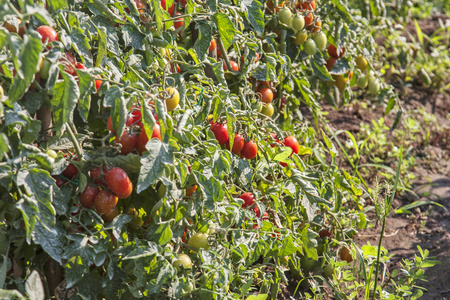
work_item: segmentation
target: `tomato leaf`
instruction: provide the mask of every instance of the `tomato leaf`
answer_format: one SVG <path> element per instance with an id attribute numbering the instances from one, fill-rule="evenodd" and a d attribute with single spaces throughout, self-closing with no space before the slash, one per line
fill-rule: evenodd
<path id="1" fill-rule="evenodd" d="M 224 47 L 226 49 L 228 49 L 231 45 L 237 33 L 237 31 L 234 26 L 234 25 L 226 14 L 222 13 L 215 13 L 213 17 L 214 17 L 218 31 Z"/>
<path id="2" fill-rule="evenodd" d="M 220 182 L 214 177 L 209 178 L 199 172 L 194 170 L 193 173 L 198 184 L 202 194 L 205 199 L 205 207 L 213 211 L 215 207 L 215 202 L 219 202 L 223 200 L 225 193 Z"/>
<path id="3" fill-rule="evenodd" d="M 40 39 L 34 36 L 29 35 L 25 35 L 23 45 L 21 49 L 20 53 L 17 58 L 16 56 L 15 63 L 16 66 L 20 66 L 17 73 L 14 77 L 13 82 L 10 88 L 9 93 L 9 99 L 12 103 L 17 101 L 23 96 L 34 79 L 35 74 L 38 70 L 40 53 L 42 49 L 42 43 Z"/>
<path id="4" fill-rule="evenodd" d="M 162 143 L 159 139 L 153 138 L 147 143 L 146 148 L 149 151 L 143 155 L 141 159 L 141 164 L 142 164 L 139 175 L 137 189 L 137 193 L 140 193 L 156 182 L 159 179 L 163 172 L 166 164 L 173 165 L 173 153 L 168 144 Z"/>
<path id="5" fill-rule="evenodd" d="M 241 10 L 244 11 L 246 17 L 249 21 L 251 26 L 255 29 L 258 34 L 262 35 L 264 31 L 264 21 L 263 4 L 260 2 L 256 0 L 243 0 L 241 3 Z"/>
<path id="6" fill-rule="evenodd" d="M 197 57 L 202 61 L 204 60 L 207 54 L 210 45 L 212 33 L 211 24 L 206 24 L 200 23 L 196 25 L 196 29 L 197 28 L 199 33 L 198 38 L 195 42 L 194 46 L 193 47 L 197 53 Z"/>
<path id="7" fill-rule="evenodd" d="M 79 90 L 78 85 L 73 76 L 71 76 L 64 72 L 60 72 L 64 80 L 56 83 L 53 92 L 53 97 L 51 101 L 52 109 L 52 114 L 56 132 L 60 132 L 64 129 L 64 125 L 69 122 L 73 122 L 73 112 L 76 106 L 79 96 Z"/>
<path id="8" fill-rule="evenodd" d="M 105 106 L 111 106 L 111 119 L 113 127 L 119 139 L 122 135 L 126 124 L 127 113 L 127 109 L 125 99 L 123 94 L 123 90 L 117 86 L 113 86 L 105 92 L 104 102 Z"/>
<path id="9" fill-rule="evenodd" d="M 47 3 L 50 8 L 54 11 L 64 8 L 68 6 L 67 0 L 47 0 Z"/>

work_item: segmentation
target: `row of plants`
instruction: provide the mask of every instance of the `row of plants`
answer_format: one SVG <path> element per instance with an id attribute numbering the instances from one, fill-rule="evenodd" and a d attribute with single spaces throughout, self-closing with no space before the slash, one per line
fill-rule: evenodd
<path id="1" fill-rule="evenodd" d="M 1 296 L 44 298 L 55 296 L 82 298 L 182 298 L 199 297 L 228 299 L 277 297 L 290 276 L 299 282 L 294 294 L 316 298 L 331 292 L 323 287 L 329 285 L 335 297 L 355 298 L 359 295 L 394 298 L 410 295 L 423 269 L 434 264 L 423 251 L 419 262 L 407 264 L 411 274 L 378 284 L 378 270 L 390 257 L 384 249 L 368 245 L 360 249 L 351 242 L 359 230 L 369 226 L 364 207 L 380 193 L 361 186 L 361 175 L 340 169 L 336 159 L 338 153 L 331 130 L 319 127 L 321 98 L 339 107 L 358 95 L 386 106 L 386 113 L 399 108 L 393 88 L 385 83 L 373 63 L 374 41 L 365 22 L 340 1 L 242 2 L 143 0 L 103 1 L 51 0 L 43 1 L 0 1 L 0 135 L 0 231 L 2 263 L 0 280 Z M 310 124 L 297 108 L 306 107 L 316 121 Z"/>

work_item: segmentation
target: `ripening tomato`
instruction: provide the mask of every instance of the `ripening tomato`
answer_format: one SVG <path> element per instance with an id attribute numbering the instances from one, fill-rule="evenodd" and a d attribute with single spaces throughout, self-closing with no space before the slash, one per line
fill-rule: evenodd
<path id="1" fill-rule="evenodd" d="M 267 87 L 262 87 L 264 88 L 260 88 L 257 93 L 261 95 L 261 101 L 266 104 L 271 102 L 272 101 L 274 96 L 272 91 L 271 89 Z"/>
<path id="2" fill-rule="evenodd" d="M 315 33 L 319 32 L 322 27 L 322 21 L 319 19 L 315 19 L 315 21 L 314 22 L 310 24 L 305 27 L 306 29 L 307 30 L 313 33 Z"/>
<path id="3" fill-rule="evenodd" d="M 271 117 L 273 116 L 274 112 L 274 108 L 272 104 L 270 103 L 266 103 L 268 104 L 263 104 L 261 111 L 261 113 L 265 115 L 270 118 Z"/>
<path id="4" fill-rule="evenodd" d="M 356 63 L 358 69 L 359 69 L 363 72 L 365 71 L 368 65 L 368 61 L 367 60 L 363 55 L 359 54 L 355 59 L 355 63 Z"/>
<path id="5" fill-rule="evenodd" d="M 47 43 L 49 44 L 54 41 L 59 41 L 59 38 L 57 32 L 52 27 L 45 25 L 43 25 L 36 29 L 36 31 L 40 34 L 42 42 L 43 43 Z M 48 47 L 49 48 L 51 48 L 50 44 Z"/>
<path id="6" fill-rule="evenodd" d="M 331 44 L 328 47 L 328 53 L 331 57 L 340 58 L 345 54 L 345 48 L 346 47 L 342 46 L 340 52 L 339 50 L 339 54 L 337 53 L 337 49 L 335 45 Z"/>
<path id="7" fill-rule="evenodd" d="M 211 130 L 214 134 L 215 138 L 216 138 L 220 145 L 225 144 L 229 139 L 228 129 L 226 124 L 216 123 L 215 123 L 211 125 Z"/>
<path id="8" fill-rule="evenodd" d="M 330 57 L 327 61 L 326 63 L 326 67 L 329 72 L 333 67 L 335 64 L 337 60 L 338 59 L 334 57 Z"/>
<path id="9" fill-rule="evenodd" d="M 107 190 L 101 190 L 96 196 L 95 198 L 94 205 L 95 208 L 99 214 L 105 214 L 109 212 L 117 205 L 118 201 L 118 197 L 109 191 Z"/>
<path id="10" fill-rule="evenodd" d="M 113 131 L 111 132 L 115 132 L 114 128 L 113 130 L 112 120 L 111 116 L 110 116 L 107 121 L 107 126 L 108 130 Z"/>
<path id="11" fill-rule="evenodd" d="M 231 60 L 230 61 L 229 60 L 230 64 L 230 65 L 232 69 L 232 71 L 239 71 L 239 66 L 235 61 Z M 223 65 L 223 67 L 225 71 L 228 71 L 228 68 L 224 60 Z"/>
<path id="12" fill-rule="evenodd" d="M 176 88 L 172 87 L 169 87 L 165 89 L 165 91 L 168 95 L 168 98 L 165 99 L 166 105 L 168 111 L 173 111 L 178 105 L 180 100 L 180 96 L 178 91 Z"/>
<path id="13" fill-rule="evenodd" d="M 187 197 L 193 196 L 191 195 L 197 190 L 198 186 L 199 185 L 192 185 L 191 187 L 187 188 L 185 193 Z"/>
<path id="14" fill-rule="evenodd" d="M 172 266 L 176 268 L 178 272 L 181 272 L 182 268 L 186 269 L 187 270 L 192 268 L 192 263 L 191 259 L 188 255 L 181 253 L 182 254 L 178 254 L 177 259 L 173 262 Z"/>
<path id="15" fill-rule="evenodd" d="M 267 0 L 266 4 L 267 6 L 266 12 L 267 11 L 269 13 L 273 13 L 278 12 L 283 8 L 284 4 L 284 0 L 281 0 L 277 1 L 278 3 L 277 7 L 275 9 L 274 6 L 273 0 Z"/>
<path id="16" fill-rule="evenodd" d="M 71 164 L 69 164 L 62 173 L 62 175 L 70 179 L 74 177 L 78 173 L 78 169 L 75 165 Z"/>
<path id="17" fill-rule="evenodd" d="M 83 65 L 85 64 L 83 64 L 79 62 L 75 64 L 75 68 L 77 69 L 86 70 L 88 69 Z"/>
<path id="18" fill-rule="evenodd" d="M 104 222 L 110 222 L 114 220 L 114 218 L 118 216 L 119 214 L 119 212 L 117 206 L 116 206 L 109 211 L 107 213 L 101 214 L 101 216 Z"/>
<path id="19" fill-rule="evenodd" d="M 347 84 L 348 78 L 343 75 L 337 75 L 333 74 L 332 76 L 335 81 L 335 85 L 342 93 L 345 89 Z"/>
<path id="20" fill-rule="evenodd" d="M 211 52 L 216 48 L 216 40 L 213 38 L 210 43 L 210 45 L 208 51 Z"/>
<path id="21" fill-rule="evenodd" d="M 99 89 L 103 82 L 103 80 L 97 79 L 95 79 L 95 85 L 97 93 L 98 93 Z M 100 74 L 99 76 L 98 74 L 97 77 L 101 78 Z"/>
<path id="22" fill-rule="evenodd" d="M 314 17 L 312 13 L 309 13 L 304 16 L 305 25 L 306 29 L 308 25 L 312 24 L 312 23 L 314 19 Z"/>
<path id="23" fill-rule="evenodd" d="M 252 159 L 256 157 L 258 148 L 257 149 L 257 145 L 253 140 L 249 140 L 251 141 L 244 143 L 244 146 L 240 153 L 241 153 L 241 156 L 247 159 Z"/>
<path id="24" fill-rule="evenodd" d="M 295 137 L 291 136 L 289 136 L 285 138 L 284 142 L 285 146 L 290 147 L 293 151 L 293 153 L 298 154 L 300 149 L 300 146 L 298 141 Z"/>
<path id="25" fill-rule="evenodd" d="M 99 187 L 94 185 L 88 184 L 82 193 L 80 193 L 78 197 L 80 202 L 84 207 L 89 208 L 93 207 L 95 202 L 95 198 L 96 196 L 100 191 Z"/>
<path id="26" fill-rule="evenodd" d="M 76 61 L 73 55 L 67 52 L 63 53 L 63 58 L 62 58 L 59 60 L 60 64 L 64 66 L 64 71 L 69 74 L 75 76 L 76 74 L 74 67 L 76 65 Z"/>
<path id="27" fill-rule="evenodd" d="M 242 135 L 238 133 L 236 133 L 235 136 L 232 149 L 231 152 L 235 154 L 239 154 L 242 149 L 244 145 L 245 141 Z M 230 144 L 228 139 L 226 143 L 226 147 L 229 151 L 230 149 Z"/>
<path id="28" fill-rule="evenodd" d="M 105 186 L 104 177 L 107 173 L 108 171 L 104 165 L 102 168 L 102 169 L 99 167 L 94 168 L 89 171 L 91 180 L 94 181 L 95 184 Z"/>
<path id="29" fill-rule="evenodd" d="M 174 25 L 175 29 L 176 30 L 181 27 L 184 26 L 184 18 L 178 18 L 174 21 Z M 177 16 L 181 16 L 182 14 L 178 12 L 176 14 Z"/>
<path id="30" fill-rule="evenodd" d="M 254 204 L 255 203 L 255 199 L 253 193 L 249 192 L 247 192 L 243 194 L 238 198 L 242 198 L 240 199 L 244 200 L 244 204 L 242 204 L 242 207 L 245 208 Z"/>
<path id="31" fill-rule="evenodd" d="M 138 136 L 137 140 L 136 149 L 139 155 L 142 155 L 143 152 L 147 151 L 146 147 L 145 147 L 147 143 L 149 140 L 145 130 L 142 129 L 142 130 Z M 161 137 L 160 126 L 157 122 L 154 126 L 152 133 L 152 137 L 150 138 L 156 138 L 160 140 L 162 140 Z"/>
<path id="32" fill-rule="evenodd" d="M 189 239 L 188 244 L 188 245 L 197 250 L 201 249 L 202 248 L 206 250 L 210 249 L 209 248 L 208 241 L 208 235 L 204 233 L 196 233 Z"/>
<path id="33" fill-rule="evenodd" d="M 128 132 L 125 130 L 122 135 L 120 139 L 116 136 L 115 140 L 116 144 L 121 144 L 121 152 L 119 152 L 123 155 L 126 155 L 132 152 L 135 148 L 137 144 L 137 140 L 138 140 L 136 135 Z"/>
<path id="34" fill-rule="evenodd" d="M 279 110 L 282 111 L 283 111 L 285 106 L 287 103 L 287 101 L 285 97 L 282 97 L 280 100 L 279 106 Z"/>
<path id="35" fill-rule="evenodd" d="M 114 167 L 114 168 L 108 171 L 105 177 L 105 179 L 107 186 L 112 192 L 116 194 L 118 198 L 122 199 L 126 198 L 131 195 L 133 187 L 132 183 L 129 178 L 127 174 L 123 169 L 118 167 Z"/>
<path id="36" fill-rule="evenodd" d="M 170 16 L 173 16 L 174 14 L 174 7 L 175 9 L 174 2 L 171 7 L 167 8 L 166 5 L 167 7 L 166 2 L 166 0 L 161 0 L 161 4 L 162 8 L 170 14 Z"/>
<path id="37" fill-rule="evenodd" d="M 127 118 L 126 125 L 130 127 L 133 125 L 135 125 L 141 127 L 142 123 L 141 118 L 142 118 L 142 114 L 140 109 L 138 107 L 134 106 L 131 109 L 130 117 L 129 115 Z"/>

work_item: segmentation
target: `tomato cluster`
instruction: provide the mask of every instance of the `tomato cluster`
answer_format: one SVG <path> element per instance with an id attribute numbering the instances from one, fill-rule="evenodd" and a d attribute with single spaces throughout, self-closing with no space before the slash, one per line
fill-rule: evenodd
<path id="1" fill-rule="evenodd" d="M 235 133 L 233 145 L 231 152 L 237 155 L 240 155 L 241 158 L 252 159 L 256 157 L 258 151 L 258 147 L 255 141 L 251 140 L 245 141 L 244 137 L 240 133 Z M 220 145 L 225 145 L 228 150 L 230 150 L 230 146 L 228 129 L 226 123 L 222 123 L 214 122 L 211 126 L 211 131 L 213 132 L 216 139 Z"/>

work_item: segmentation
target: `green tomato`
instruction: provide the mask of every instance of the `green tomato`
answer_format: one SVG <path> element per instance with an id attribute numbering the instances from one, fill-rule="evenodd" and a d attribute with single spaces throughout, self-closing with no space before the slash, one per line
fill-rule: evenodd
<path id="1" fill-rule="evenodd" d="M 51 149 L 47 149 L 46 152 L 46 154 L 55 159 L 56 159 L 58 155 L 57 152 Z"/>
<path id="2" fill-rule="evenodd" d="M 180 268 L 182 267 L 187 270 L 192 268 L 192 263 L 191 259 L 188 255 L 181 253 L 182 254 L 178 254 L 177 260 L 174 261 L 172 265 L 176 268 L 178 272 L 181 272 L 182 269 Z"/>
<path id="3" fill-rule="evenodd" d="M 363 75 L 359 77 L 357 83 L 358 87 L 360 87 L 362 89 L 366 88 L 368 84 L 368 79 L 366 75 Z"/>
<path id="4" fill-rule="evenodd" d="M 321 32 L 314 34 L 313 38 L 315 42 L 317 47 L 320 51 L 324 50 L 327 43 L 327 38 L 325 34 L 326 33 Z"/>
<path id="5" fill-rule="evenodd" d="M 261 113 L 269 117 L 273 117 L 272 116 L 274 113 L 274 108 L 272 104 L 270 103 L 266 104 L 265 103 L 262 107 Z"/>
<path id="6" fill-rule="evenodd" d="M 294 15 L 291 21 L 292 26 L 295 30 L 299 31 L 303 29 L 305 25 L 305 21 L 303 16 L 299 15 Z"/>
<path id="7" fill-rule="evenodd" d="M 301 267 L 304 271 L 308 271 L 312 269 L 314 266 L 316 262 L 314 259 L 307 256 L 302 256 L 300 260 L 300 263 Z"/>
<path id="8" fill-rule="evenodd" d="M 315 54 L 317 50 L 316 43 L 311 39 L 310 39 L 306 41 L 304 45 L 304 51 L 309 55 L 313 55 Z"/>
<path id="9" fill-rule="evenodd" d="M 204 233 L 196 233 L 189 239 L 188 244 L 188 245 L 197 250 L 203 248 L 206 250 L 210 249 L 209 248 L 208 241 L 208 235 Z"/>
<path id="10" fill-rule="evenodd" d="M 43 62 L 38 74 L 41 79 L 48 79 L 49 77 L 49 71 L 52 63 L 47 59 L 43 59 Z"/>
<path id="11" fill-rule="evenodd" d="M 166 187 L 165 185 L 161 183 L 157 191 L 157 194 L 159 199 L 163 198 L 166 192 Z"/>
<path id="12" fill-rule="evenodd" d="M 291 26 L 292 17 L 291 19 L 292 14 L 289 8 L 285 7 L 279 11 L 277 15 L 278 15 L 279 21 L 283 24 L 287 26 Z"/>
<path id="13" fill-rule="evenodd" d="M 333 268 L 331 264 L 327 264 L 323 269 L 323 274 L 326 279 L 332 278 L 334 272 Z"/>
<path id="14" fill-rule="evenodd" d="M 358 68 L 363 72 L 365 71 L 368 65 L 368 61 L 360 54 L 355 58 L 355 62 Z"/>
<path id="15" fill-rule="evenodd" d="M 294 44 L 298 45 L 302 45 L 306 41 L 308 36 L 307 31 L 303 30 L 296 32 L 296 36 L 294 40 Z"/>
<path id="16" fill-rule="evenodd" d="M 191 283 L 193 282 L 186 282 L 183 288 L 183 290 L 185 293 L 189 293 L 193 291 L 194 287 L 195 286 Z"/>
<path id="17" fill-rule="evenodd" d="M 377 95 L 380 89 L 380 85 L 378 81 L 379 80 L 374 79 L 369 81 L 369 93 L 375 95 Z"/>

